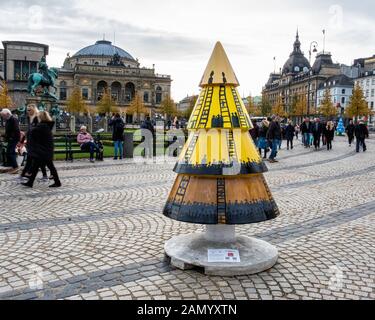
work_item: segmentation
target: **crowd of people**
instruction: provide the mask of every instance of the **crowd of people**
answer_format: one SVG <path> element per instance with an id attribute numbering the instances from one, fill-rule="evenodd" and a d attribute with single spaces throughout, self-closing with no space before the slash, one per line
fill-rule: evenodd
<path id="1" fill-rule="evenodd" d="M 21 132 L 18 117 L 8 109 L 2 109 L 1 113 L 1 118 L 5 124 L 5 133 L 4 137 L 6 144 L 5 165 L 9 168 L 8 173 L 16 175 L 20 173 L 20 183 L 26 187 L 32 188 L 39 171 L 41 171 L 43 176 L 40 180 L 48 182 L 53 179 L 55 183 L 49 186 L 55 188 L 61 187 L 61 182 L 57 171 L 53 163 L 54 153 L 54 146 L 53 129 L 55 124 L 48 112 L 39 110 L 36 105 L 31 104 L 27 108 L 27 133 Z M 109 122 L 112 132 L 112 138 L 114 145 L 114 160 L 123 159 L 124 153 L 123 147 L 125 123 L 120 114 L 115 113 Z M 90 153 L 90 162 L 95 162 L 95 154 L 98 159 L 98 154 L 102 151 L 98 143 L 88 131 L 87 126 L 81 126 L 80 130 L 77 136 L 77 142 L 82 151 Z M 149 116 L 141 125 L 141 129 L 148 129 L 154 136 L 155 128 Z M 24 166 L 22 172 L 17 161 L 17 155 L 25 157 Z M 152 143 L 146 150 L 146 156 L 152 157 L 152 150 L 153 146 Z M 47 167 L 51 173 L 49 177 L 47 173 Z"/>
<path id="2" fill-rule="evenodd" d="M 44 111 L 39 111 L 36 105 L 28 105 L 27 110 L 27 132 L 23 133 L 20 128 L 17 116 L 8 109 L 1 110 L 1 117 L 5 122 L 5 139 L 7 143 L 6 156 L 10 174 L 18 174 L 20 170 L 17 160 L 17 153 L 26 159 L 20 178 L 22 185 L 32 188 L 39 171 L 43 172 L 43 181 L 55 180 L 50 187 L 55 188 L 61 187 L 59 176 L 53 162 L 54 152 L 53 128 L 55 124 L 48 112 Z M 259 125 L 254 122 L 250 133 L 261 155 L 271 163 L 276 163 L 278 154 L 285 139 L 287 150 L 293 150 L 295 146 L 295 139 L 299 140 L 300 133 L 302 145 L 306 148 L 314 148 L 317 152 L 323 145 L 328 151 L 332 150 L 336 129 L 335 125 L 331 120 L 323 124 L 319 118 L 312 120 L 306 117 L 301 125 L 294 125 L 290 119 L 286 124 L 282 124 L 280 117 L 275 115 L 270 118 L 264 118 Z M 351 120 L 346 128 L 349 146 L 351 147 L 356 139 L 356 153 L 362 148 L 363 152 L 367 151 L 366 140 L 369 136 L 369 131 L 364 121 L 360 119 L 356 124 Z M 114 145 L 114 160 L 123 159 L 123 151 L 125 122 L 118 113 L 113 115 L 108 125 L 112 128 L 112 138 Z M 90 162 L 95 162 L 95 156 L 100 150 L 99 145 L 88 131 L 86 126 L 82 126 L 76 138 L 81 150 L 90 153 Z M 141 129 L 147 130 L 155 136 L 155 128 L 149 116 L 142 124 Z M 153 146 L 151 141 L 146 147 L 146 157 L 152 157 Z M 47 175 L 47 167 L 50 172 L 50 176 Z"/>
<path id="3" fill-rule="evenodd" d="M 294 150 L 294 139 L 299 140 L 300 133 L 302 145 L 306 148 L 314 148 L 316 151 L 321 150 L 322 146 L 327 148 L 328 151 L 332 151 L 333 143 L 335 137 L 336 127 L 333 121 L 329 121 L 326 123 L 322 123 L 320 117 L 313 120 L 306 117 L 301 125 L 294 125 L 292 121 L 288 120 L 286 125 L 282 125 L 280 117 L 275 115 L 270 118 L 264 118 L 260 124 L 253 122 L 253 128 L 250 133 L 263 159 L 268 159 L 270 163 L 278 163 L 277 157 L 278 152 L 281 148 L 284 139 L 287 143 L 287 150 Z M 346 129 L 349 145 L 351 147 L 356 137 L 356 152 L 360 152 L 361 147 L 365 153 L 367 149 L 366 140 L 369 136 L 369 131 L 364 121 L 360 119 L 356 124 L 351 120 Z M 266 157 L 270 151 L 270 157 Z"/>
<path id="4" fill-rule="evenodd" d="M 27 152 L 27 156 L 26 163 L 20 177 L 22 185 L 32 188 L 39 170 L 41 170 L 45 181 L 54 180 L 54 184 L 50 185 L 50 188 L 60 188 L 61 184 L 58 173 L 53 163 L 54 153 L 54 144 L 52 131 L 55 124 L 48 112 L 44 111 L 39 111 L 35 104 L 27 106 L 27 131 L 25 135 L 22 134 L 17 117 L 11 113 L 10 109 L 2 109 L 1 116 L 5 121 L 5 139 L 7 143 L 7 148 L 6 152 L 8 165 L 11 169 L 10 174 L 18 174 L 20 170 L 17 160 L 17 155 L 16 150 L 22 150 L 21 152 Z M 47 174 L 46 168 L 48 168 L 51 174 L 49 178 Z"/>

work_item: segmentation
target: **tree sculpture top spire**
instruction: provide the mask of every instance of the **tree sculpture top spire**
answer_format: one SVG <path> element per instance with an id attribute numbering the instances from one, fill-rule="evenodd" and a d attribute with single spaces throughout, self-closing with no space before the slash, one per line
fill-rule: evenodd
<path id="1" fill-rule="evenodd" d="M 202 87 L 210 85 L 223 85 L 227 84 L 232 85 L 236 87 L 240 85 L 234 72 L 230 62 L 224 49 L 221 43 L 217 42 L 211 57 L 209 61 L 201 81 L 200 86 Z"/>

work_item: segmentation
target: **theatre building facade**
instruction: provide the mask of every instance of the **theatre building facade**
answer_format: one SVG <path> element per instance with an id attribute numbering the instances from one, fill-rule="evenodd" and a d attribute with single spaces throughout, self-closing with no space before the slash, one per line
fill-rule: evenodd
<path id="1" fill-rule="evenodd" d="M 171 76 L 156 74 L 154 68 L 150 69 L 140 67 L 140 63 L 124 50 L 115 46 L 110 41 L 102 40 L 92 45 L 82 49 L 72 56 L 67 56 L 63 66 L 59 71 L 59 78 L 57 84 L 57 88 L 61 106 L 66 105 L 70 96 L 75 88 L 79 87 L 81 91 L 83 99 L 86 100 L 91 112 L 95 113 L 96 107 L 105 92 L 109 93 L 120 110 L 122 114 L 126 115 L 127 122 L 132 122 L 135 115 L 127 112 L 132 101 L 136 95 L 140 96 L 152 115 L 158 113 L 158 109 L 165 98 L 171 94 L 171 85 L 172 81 Z"/>

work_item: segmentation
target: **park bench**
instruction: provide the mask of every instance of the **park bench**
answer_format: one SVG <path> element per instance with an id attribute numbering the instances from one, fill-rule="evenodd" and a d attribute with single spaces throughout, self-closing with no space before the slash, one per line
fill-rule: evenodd
<path id="1" fill-rule="evenodd" d="M 82 150 L 80 146 L 77 141 L 77 135 L 69 134 L 68 134 L 63 137 L 61 137 L 55 138 L 54 144 L 55 148 L 54 152 L 56 155 L 59 154 L 65 154 L 65 160 L 73 162 L 74 160 L 74 155 L 77 154 L 89 154 L 89 150 Z M 101 146 L 101 139 L 100 134 L 97 134 L 95 138 L 95 143 Z M 98 160 L 103 160 L 103 153 L 102 151 L 99 153 L 97 153 L 96 158 Z"/>

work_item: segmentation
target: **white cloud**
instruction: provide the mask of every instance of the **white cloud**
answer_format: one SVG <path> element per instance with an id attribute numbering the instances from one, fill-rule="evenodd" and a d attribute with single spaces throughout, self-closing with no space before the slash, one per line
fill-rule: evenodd
<path id="1" fill-rule="evenodd" d="M 20 1 L 0 1 L 0 39 L 33 41 L 50 44 L 49 64 L 61 66 L 67 52 L 73 53 L 103 37 L 103 32 L 110 41 L 116 31 L 116 44 L 138 58 L 142 65 L 150 66 L 155 62 L 157 72 L 173 75 L 173 97 L 178 100 L 199 90 L 198 84 L 215 42 L 219 39 L 224 45 L 241 84 L 240 92 L 259 94 L 270 73 L 274 70 L 273 57 L 277 56 L 277 68 L 282 67 L 292 49 L 296 27 L 299 27 L 303 50 L 307 53 L 310 42 L 314 40 L 318 41 L 322 50 L 322 29 L 327 29 L 327 40 L 326 49 L 332 52 L 334 61 L 350 64 L 355 58 L 374 54 L 374 40 L 375 21 L 370 12 L 374 12 L 375 6 L 372 0 L 361 1 L 361 7 L 348 0 L 330 2 L 319 0 L 313 2 L 305 0 L 287 0 L 282 2 L 271 0 L 260 3 L 255 1 L 241 0 L 226 1 L 222 0 L 189 0 L 164 0 L 160 1 L 146 0 L 112 0 L 106 3 L 98 0 L 50 0 L 47 7 L 42 0 Z M 43 10 L 41 29 L 38 18 L 30 28 L 28 8 L 39 5 Z"/>

